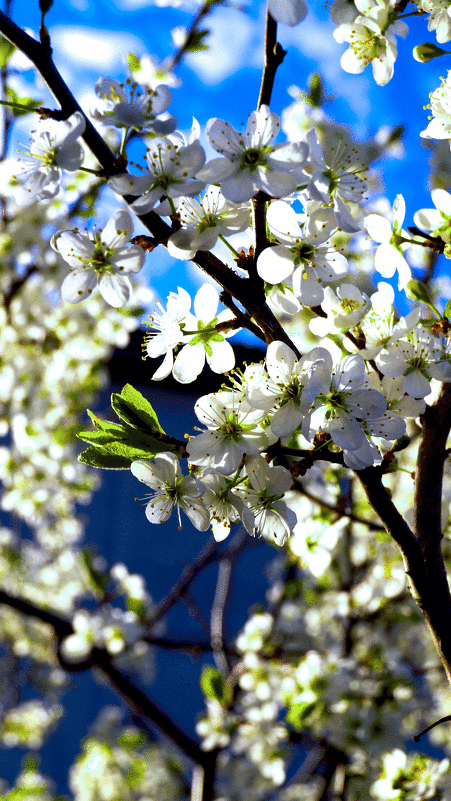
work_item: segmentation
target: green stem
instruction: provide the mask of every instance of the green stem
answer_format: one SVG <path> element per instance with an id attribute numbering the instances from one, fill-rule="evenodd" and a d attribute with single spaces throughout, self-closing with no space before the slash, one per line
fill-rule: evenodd
<path id="1" fill-rule="evenodd" d="M 226 240 L 224 236 L 220 234 L 218 238 L 223 242 L 234 255 L 238 258 L 239 258 L 239 254 L 231 244 Z"/>
<path id="2" fill-rule="evenodd" d="M 130 129 L 129 127 L 125 127 L 122 132 L 122 138 L 120 150 L 120 154 L 121 156 L 125 156 L 126 150 L 126 142 L 128 133 Z"/>
<path id="3" fill-rule="evenodd" d="M 397 17 L 396 20 L 401 20 L 408 17 L 413 16 L 424 16 L 425 12 L 421 10 L 418 10 L 414 12 L 410 12 L 403 15 Z"/>
<path id="4" fill-rule="evenodd" d="M 82 166 L 79 169 L 79 171 L 88 173 L 96 176 L 97 177 L 101 177 L 99 176 L 99 172 L 100 171 L 89 168 Z"/>

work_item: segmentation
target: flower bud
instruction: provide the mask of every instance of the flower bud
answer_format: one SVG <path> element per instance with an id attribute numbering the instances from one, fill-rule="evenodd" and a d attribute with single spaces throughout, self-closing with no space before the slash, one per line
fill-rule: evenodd
<path id="1" fill-rule="evenodd" d="M 424 63 L 429 61 L 436 57 L 440 56 L 449 52 L 437 47 L 434 43 L 426 42 L 416 46 L 413 50 L 413 55 L 414 59 L 420 62 Z"/>
<path id="2" fill-rule="evenodd" d="M 422 302 L 428 305 L 432 305 L 432 300 L 430 296 L 427 288 L 424 283 L 416 279 L 412 279 L 407 282 L 407 291 L 406 293 L 408 297 L 416 301 Z"/>

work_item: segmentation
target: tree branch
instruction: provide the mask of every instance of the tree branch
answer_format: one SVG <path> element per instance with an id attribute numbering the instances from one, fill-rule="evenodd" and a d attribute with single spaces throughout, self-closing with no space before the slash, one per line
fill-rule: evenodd
<path id="1" fill-rule="evenodd" d="M 277 41 L 277 22 L 273 19 L 268 9 L 266 20 L 265 49 L 265 60 L 258 102 L 258 109 L 263 105 L 270 105 L 270 102 L 274 84 L 275 76 L 278 68 L 283 61 L 286 53 Z"/>
<path id="2" fill-rule="evenodd" d="M 128 678 L 113 666 L 111 655 L 104 649 L 94 648 L 89 658 L 82 663 L 77 664 L 67 663 L 63 658 L 58 647 L 59 660 L 66 671 L 75 672 L 97 666 L 110 680 L 123 697 L 133 705 L 139 714 L 153 721 L 163 733 L 167 736 L 195 762 L 209 769 L 212 761 L 216 759 L 217 752 L 205 752 L 144 693 Z M 59 644 L 68 636 L 74 633 L 74 629 L 69 621 L 54 612 L 38 607 L 28 600 L 13 596 L 4 591 L 0 591 L 0 604 L 4 604 L 27 616 L 40 620 L 53 628 Z"/>
<path id="3" fill-rule="evenodd" d="M 433 574 L 429 574 L 420 544 L 392 501 L 382 482 L 382 467 L 371 467 L 356 472 L 370 503 L 381 519 L 387 531 L 399 546 L 402 554 L 406 572 L 409 580 L 413 597 L 422 611 L 450 683 L 451 683 L 451 612 L 449 600 L 449 592 L 445 595 L 442 581 L 438 586 Z"/>
<path id="4" fill-rule="evenodd" d="M 210 616 L 210 628 L 211 644 L 213 652 L 213 656 L 217 667 L 226 678 L 230 671 L 230 667 L 226 655 L 226 650 L 224 646 L 224 619 L 229 598 L 232 568 L 232 560 L 226 556 L 219 563 L 215 593 Z"/>

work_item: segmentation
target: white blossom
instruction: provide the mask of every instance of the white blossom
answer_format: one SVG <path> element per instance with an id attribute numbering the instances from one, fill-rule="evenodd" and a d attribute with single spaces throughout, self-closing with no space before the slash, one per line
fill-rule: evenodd
<path id="1" fill-rule="evenodd" d="M 187 449 L 190 459 L 194 464 L 213 468 L 223 475 L 231 475 L 237 471 L 244 454 L 253 455 L 265 449 L 269 443 L 268 436 L 259 425 L 266 416 L 266 412 L 251 407 L 247 402 L 232 391 L 206 395 L 199 398 L 194 407 L 195 412 L 200 422 L 207 426 L 207 430 L 199 434 L 188 442 Z"/>
<path id="2" fill-rule="evenodd" d="M 363 358 L 358 354 L 346 357 L 333 368 L 332 357 L 325 359 L 322 366 L 315 373 L 315 381 L 320 390 L 314 402 L 312 411 L 303 418 L 302 429 L 304 435 L 310 442 L 318 431 L 327 431 L 333 442 L 347 452 L 351 452 L 367 465 L 374 464 L 375 454 L 374 446 L 367 443 L 368 435 L 390 439 L 395 439 L 405 434 L 405 423 L 403 419 L 387 411 L 387 402 L 380 392 L 370 389 Z"/>
<path id="3" fill-rule="evenodd" d="M 244 505 L 243 501 L 234 491 L 234 482 L 229 480 L 215 470 L 208 468 L 201 473 L 201 481 L 205 489 L 202 495 L 202 499 L 211 516 L 211 526 L 215 540 L 219 542 L 223 540 L 229 535 L 232 523 L 240 520 L 249 534 L 254 535 L 254 518 L 252 512 Z"/>
<path id="4" fill-rule="evenodd" d="M 246 504 L 254 512 L 256 530 L 260 535 L 276 542 L 277 545 L 283 545 L 288 539 L 297 521 L 296 515 L 283 499 L 286 492 L 291 488 L 292 480 L 290 472 L 281 466 L 270 467 L 266 461 L 259 453 L 247 458 L 245 467 L 250 483 L 250 488 L 238 490 Z"/>
<path id="5" fill-rule="evenodd" d="M 147 152 L 148 173 L 136 176 L 127 173 L 116 175 L 109 179 L 109 185 L 117 194 L 140 196 L 129 205 L 137 215 L 142 215 L 152 210 L 162 197 L 168 197 L 173 201 L 184 196 L 196 195 L 203 189 L 205 182 L 193 178 L 205 162 L 205 152 L 197 139 L 186 146 L 182 137 L 177 137 L 174 133 L 173 137 L 158 137 L 152 140 Z"/>
<path id="6" fill-rule="evenodd" d="M 198 250 L 208 251 L 214 247 L 219 236 L 226 237 L 246 229 L 250 222 L 250 209 L 246 207 L 240 207 L 225 200 L 217 186 L 210 186 L 202 199 L 198 200 L 190 197 L 182 198 L 177 208 L 183 227 L 170 236 L 168 242 L 168 251 L 173 257 L 185 260 L 192 259 Z"/>
<path id="7" fill-rule="evenodd" d="M 369 63 L 372 63 L 373 75 L 374 79 L 378 85 L 384 85 L 393 77 L 394 65 L 397 56 L 396 35 L 404 37 L 408 34 L 408 27 L 404 22 L 399 20 L 391 22 L 390 17 L 391 10 L 390 5 L 376 0 L 356 0 L 355 5 L 363 13 L 353 21 L 341 24 L 333 33 L 335 40 L 341 43 L 345 41 L 349 43 L 349 48 L 342 56 L 340 62 L 343 69 L 353 74 L 361 73 Z"/>
<path id="8" fill-rule="evenodd" d="M 153 380 L 162 380 L 169 376 L 173 368 L 174 360 L 173 349 L 188 339 L 184 333 L 184 327 L 193 328 L 196 323 L 196 318 L 190 313 L 191 297 L 187 291 L 179 287 L 176 292 L 170 292 L 167 299 L 166 312 L 161 304 L 157 301 L 160 312 L 153 311 L 148 324 L 153 330 L 145 335 L 145 347 L 147 356 L 152 359 L 165 355 L 162 363 L 152 376 Z"/>
<path id="9" fill-rule="evenodd" d="M 405 215 L 405 202 L 402 195 L 397 195 L 393 203 L 392 218 L 392 223 L 381 215 L 374 213 L 364 218 L 364 225 L 369 234 L 375 241 L 380 243 L 376 250 L 375 259 L 376 270 L 385 278 L 393 276 L 396 270 L 398 271 L 398 284 L 400 289 L 406 287 L 407 283 L 411 278 L 411 270 L 403 255 L 405 249 L 409 246 L 408 242 L 403 242 L 404 238 L 411 239 L 408 233 L 401 228 Z"/>
<path id="10" fill-rule="evenodd" d="M 415 225 L 419 228 L 432 233 L 433 237 L 439 237 L 446 243 L 444 252 L 447 256 L 451 255 L 451 194 L 445 190 L 440 188 L 436 188 L 431 191 L 431 196 L 436 209 L 421 209 L 415 213 L 414 218 Z"/>
<path id="11" fill-rule="evenodd" d="M 103 230 L 97 230 L 92 237 L 80 234 L 77 229 L 57 231 L 51 239 L 51 247 L 59 253 L 70 266 L 70 270 L 61 287 L 62 299 L 70 303 L 77 303 L 88 298 L 96 286 L 107 303 L 116 308 L 123 306 L 130 298 L 132 290 L 130 281 L 126 274 L 139 272 L 144 264 L 145 255 L 143 249 L 137 246 L 125 246 L 133 231 L 133 224 L 129 211 L 118 211 L 110 219 Z"/>
<path id="12" fill-rule="evenodd" d="M 309 324 L 310 330 L 318 336 L 326 336 L 333 331 L 347 330 L 356 326 L 362 319 L 371 307 L 371 302 L 366 293 L 362 293 L 354 284 L 344 282 L 335 292 L 329 287 L 325 287 L 323 300 L 321 306 L 328 318 L 318 317 L 312 319 Z"/>
<path id="13" fill-rule="evenodd" d="M 425 398 L 431 391 L 430 380 L 432 376 L 431 368 L 441 359 L 440 343 L 429 331 L 418 325 L 414 330 L 397 340 L 379 353 L 376 359 L 377 366 L 383 374 L 392 377 L 404 376 L 403 385 L 405 392 L 415 398 Z"/>
<path id="14" fill-rule="evenodd" d="M 197 172 L 197 178 L 212 184 L 220 184 L 223 197 L 235 203 L 239 203 L 250 200 L 260 190 L 271 196 L 280 198 L 290 194 L 296 189 L 297 179 L 290 171 L 301 166 L 307 154 L 307 145 L 301 142 L 293 143 L 270 144 L 279 132 L 280 124 L 278 115 L 270 111 L 269 106 L 263 105 L 251 114 L 248 121 L 246 135 L 239 132 L 223 119 L 214 118 L 209 120 L 206 129 L 207 136 L 214 149 L 225 156 L 208 162 L 205 167 Z"/>
<path id="15" fill-rule="evenodd" d="M 333 204 L 337 226 L 342 230 L 349 233 L 355 233 L 361 229 L 353 218 L 346 203 L 350 202 L 359 203 L 366 189 L 366 183 L 359 175 L 362 171 L 362 166 L 355 163 L 354 154 L 346 147 L 341 137 L 325 159 L 316 131 L 313 127 L 304 137 L 309 146 L 309 159 L 303 170 L 311 177 L 307 187 L 308 196 L 327 205 Z"/>
<path id="16" fill-rule="evenodd" d="M 218 323 L 227 322 L 232 316 L 227 309 L 217 315 L 217 308 L 219 301 L 218 291 L 210 284 L 204 284 L 197 292 L 194 301 L 194 309 L 195 315 L 190 314 L 180 326 L 183 330 L 183 338 L 186 344 L 177 355 L 172 368 L 174 378 L 181 383 L 189 383 L 195 380 L 202 371 L 206 360 L 213 372 L 220 374 L 231 370 L 235 364 L 235 358 L 233 349 L 226 339 L 235 333 L 235 329 L 220 331 L 216 329 Z"/>
<path id="17" fill-rule="evenodd" d="M 435 30 L 437 42 L 441 44 L 451 40 L 451 5 L 449 0 L 419 0 L 419 6 L 424 12 L 429 13 L 428 28 L 429 32 Z"/>
<path id="18" fill-rule="evenodd" d="M 324 297 L 323 281 L 339 279 L 347 272 L 347 260 L 343 255 L 327 244 L 334 224 L 330 219 L 327 208 L 323 213 L 320 209 L 308 215 L 302 228 L 293 208 L 282 201 L 274 201 L 268 208 L 267 219 L 270 230 L 281 244 L 266 248 L 260 255 L 257 262 L 257 272 L 268 283 L 279 284 L 292 275 L 294 293 L 303 304 L 314 306 L 320 304 Z"/>
<path id="19" fill-rule="evenodd" d="M 442 79 L 440 86 L 429 95 L 430 99 L 430 106 L 433 116 L 429 117 L 430 121 L 426 128 L 420 134 L 421 137 L 429 139 L 451 139 L 451 75 L 448 70 L 446 78 Z"/>
<path id="20" fill-rule="evenodd" d="M 76 111 L 67 120 L 60 122 L 50 121 L 48 130 L 35 131 L 30 147 L 30 152 L 24 154 L 28 157 L 21 160 L 22 171 L 18 178 L 24 181 L 25 188 L 35 202 L 44 199 L 52 199 L 60 192 L 63 169 L 72 172 L 78 170 L 83 162 L 84 150 L 78 139 L 84 132 L 86 124 L 83 113 Z"/>
<path id="21" fill-rule="evenodd" d="M 159 118 L 162 113 L 166 111 L 172 100 L 171 92 L 167 86 L 161 83 L 154 88 L 147 87 L 142 91 L 136 82 L 129 79 L 124 83 L 102 76 L 96 83 L 96 95 L 102 102 L 102 110 L 95 109 L 91 115 L 104 125 L 110 125 L 121 128 L 133 128 L 139 131 L 143 130 L 150 131 L 155 135 L 163 136 L 174 132 L 177 122 L 174 117 L 163 119 Z"/>
<path id="22" fill-rule="evenodd" d="M 199 498 L 201 486 L 194 478 L 182 475 L 179 460 L 171 452 L 163 452 L 156 456 L 153 463 L 143 460 L 137 460 L 132 463 L 130 468 L 133 475 L 153 490 L 151 496 L 146 496 L 143 500 L 149 499 L 146 504 L 146 516 L 149 522 L 159 524 L 167 521 L 171 515 L 174 505 L 177 509 L 179 528 L 181 528 L 180 509 L 186 514 L 194 526 L 201 531 L 205 531 L 210 524 L 210 515 Z"/>
<path id="23" fill-rule="evenodd" d="M 315 348 L 298 361 L 293 351 L 284 342 L 276 341 L 268 345 L 266 360 L 267 377 L 262 370 L 254 369 L 254 375 L 247 373 L 247 397 L 252 407 L 270 410 L 276 406 L 278 407 L 271 417 L 271 430 L 276 437 L 285 437 L 293 432 L 301 423 L 315 396 L 315 370 L 324 360 L 329 358 L 329 352 L 322 348 Z"/>

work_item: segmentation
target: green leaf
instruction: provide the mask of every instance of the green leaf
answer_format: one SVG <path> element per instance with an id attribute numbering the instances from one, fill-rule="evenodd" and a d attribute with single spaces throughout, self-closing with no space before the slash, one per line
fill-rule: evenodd
<path id="1" fill-rule="evenodd" d="M 156 414 L 151 405 L 137 389 L 127 383 L 120 394 L 113 393 L 111 399 L 112 407 L 122 421 L 134 428 L 144 429 L 154 432 L 165 433 L 160 425 Z"/>
<path id="2" fill-rule="evenodd" d="M 451 316 L 451 298 L 447 303 L 444 310 L 443 315 L 445 317 L 450 320 Z"/>
<path id="3" fill-rule="evenodd" d="M 296 731 L 300 731 L 305 727 L 305 723 L 315 709 L 316 702 L 300 702 L 292 705 L 287 713 L 286 718 L 287 723 L 291 724 Z"/>
<path id="4" fill-rule="evenodd" d="M 9 59 L 15 50 L 16 49 L 5 37 L 1 36 L 0 41 L 0 68 L 4 69 L 7 65 Z"/>
<path id="5" fill-rule="evenodd" d="M 133 761 L 127 774 L 125 777 L 125 782 L 127 786 L 133 789 L 138 787 L 144 779 L 146 771 L 146 760 L 142 757 L 136 757 Z"/>
<path id="6" fill-rule="evenodd" d="M 136 750 L 142 745 L 146 742 L 146 737 L 143 732 L 134 732 L 126 731 L 118 737 L 118 742 L 121 747 L 128 751 Z"/>
<path id="7" fill-rule="evenodd" d="M 96 468 L 109 469 L 129 469 L 130 465 L 130 460 L 121 456 L 110 454 L 99 447 L 91 446 L 78 456 L 78 461 Z"/>
<path id="8" fill-rule="evenodd" d="M 138 72 L 141 68 L 141 63 L 139 58 L 134 54 L 130 52 L 129 52 L 127 56 L 128 64 L 129 68 L 133 74 L 133 72 Z"/>
<path id="9" fill-rule="evenodd" d="M 107 432 L 117 432 L 118 436 L 124 431 L 123 427 L 117 424 L 113 423 L 109 421 L 105 421 L 98 417 L 93 413 L 89 410 L 87 410 L 87 414 L 91 419 L 96 429 L 100 431 Z"/>
<path id="10" fill-rule="evenodd" d="M 123 434 L 123 438 L 127 440 L 127 431 L 119 426 L 120 431 L 105 432 L 107 431 L 82 431 L 77 434 L 78 438 L 83 441 L 98 446 L 107 444 L 121 439 L 121 433 Z"/>
<path id="11" fill-rule="evenodd" d="M 96 555 L 91 548 L 84 548 L 81 552 L 81 556 L 91 582 L 92 586 L 96 592 L 99 592 L 103 594 L 108 584 L 108 575 L 98 570 L 94 566 L 94 562 Z"/>
<path id="12" fill-rule="evenodd" d="M 127 609 L 135 614 L 138 618 L 141 624 L 145 625 L 147 621 L 147 613 L 146 608 L 144 604 L 141 599 L 132 597 L 126 597 L 126 603 Z"/>
<path id="13" fill-rule="evenodd" d="M 129 441 L 114 441 L 97 448 L 104 453 L 125 458 L 129 460 L 129 465 L 134 461 L 138 459 L 151 460 L 159 453 L 173 449 L 173 447 L 164 442 L 161 442 L 150 437 L 142 445 L 134 444 Z"/>
<path id="14" fill-rule="evenodd" d="M 16 105 L 10 109 L 15 116 L 22 116 L 31 113 L 42 105 L 42 100 L 35 100 L 30 97 L 21 97 L 8 85 L 5 92 L 7 100 Z"/>
<path id="15" fill-rule="evenodd" d="M 192 33 L 190 37 L 189 42 L 186 47 L 186 52 L 197 52 L 204 51 L 209 49 L 209 45 L 205 44 L 203 41 L 210 33 L 210 29 L 204 29 L 202 30 L 197 30 Z"/>
<path id="16" fill-rule="evenodd" d="M 304 98 L 307 102 L 307 103 L 313 107 L 317 107 L 321 105 L 323 101 L 323 85 L 322 80 L 320 74 L 315 72 L 309 77 L 308 84 L 308 91 L 304 94 Z"/>
<path id="17" fill-rule="evenodd" d="M 200 680 L 200 684 L 202 691 L 206 697 L 218 701 L 222 706 L 226 707 L 230 705 L 233 693 L 231 687 L 227 684 L 219 671 L 213 667 L 206 667 L 203 671 Z"/>

